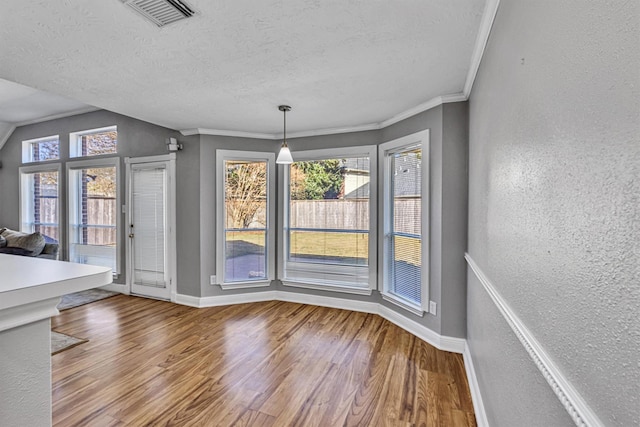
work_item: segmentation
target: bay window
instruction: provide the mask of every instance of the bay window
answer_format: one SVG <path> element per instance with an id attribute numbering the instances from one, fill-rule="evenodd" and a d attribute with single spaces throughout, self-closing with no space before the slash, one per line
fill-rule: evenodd
<path id="1" fill-rule="evenodd" d="M 271 198 L 275 191 L 275 157 L 273 153 L 267 153 L 224 150 L 217 150 L 217 219 L 217 281 L 223 289 L 247 287 L 268 286 L 275 277 L 274 271 L 275 259 L 275 206 Z"/>
<path id="2" fill-rule="evenodd" d="M 283 240 L 280 267 L 280 277 L 285 285 L 362 294 L 370 294 L 376 283 L 376 236 L 375 217 L 376 195 L 376 152 L 374 146 L 295 152 L 295 163 L 284 167 Z"/>
<path id="3" fill-rule="evenodd" d="M 383 175 L 383 231 L 384 235 L 382 245 L 382 292 L 383 298 L 418 315 L 428 312 L 428 192 L 428 131 L 424 131 L 380 145 L 380 158 Z"/>

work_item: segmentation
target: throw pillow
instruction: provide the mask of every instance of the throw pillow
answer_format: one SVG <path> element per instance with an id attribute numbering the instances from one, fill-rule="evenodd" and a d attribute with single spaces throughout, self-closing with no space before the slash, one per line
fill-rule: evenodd
<path id="1" fill-rule="evenodd" d="M 20 255 L 25 256 L 34 256 L 32 251 L 27 250 L 22 248 L 14 247 L 2 247 L 4 248 L 0 248 L 0 254 Z"/>
<path id="2" fill-rule="evenodd" d="M 46 242 L 41 233 L 37 232 L 29 234 L 7 229 L 5 229 L 2 235 L 7 241 L 6 247 L 19 248 L 32 252 L 29 256 L 38 256 L 44 248 Z"/>

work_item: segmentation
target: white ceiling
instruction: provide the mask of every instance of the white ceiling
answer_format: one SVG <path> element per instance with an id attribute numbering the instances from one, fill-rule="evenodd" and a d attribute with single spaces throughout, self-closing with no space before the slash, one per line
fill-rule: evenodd
<path id="1" fill-rule="evenodd" d="M 88 111 L 95 108 L 83 103 L 79 102 L 57 95 L 41 91 L 19 84 L 5 80 L 0 79 L 0 122 L 4 122 L 16 124 L 24 124 L 35 121 L 38 121 L 46 117 L 54 117 L 84 111 Z"/>
<path id="2" fill-rule="evenodd" d="M 225 0 L 186 0 L 199 14 L 159 29 L 118 0 L 3 0 L 0 15 L 0 78 L 44 91 L 11 95 L 6 83 L 0 82 L 0 122 L 25 122 L 37 115 L 50 116 L 53 109 L 81 109 L 87 104 L 179 130 L 198 128 L 274 134 L 282 131 L 282 113 L 277 110 L 279 103 L 293 106 L 287 122 L 289 132 L 364 126 L 382 122 L 441 96 L 462 93 L 473 67 L 474 52 L 486 0 L 322 0 L 264 0 L 248 2 Z"/>

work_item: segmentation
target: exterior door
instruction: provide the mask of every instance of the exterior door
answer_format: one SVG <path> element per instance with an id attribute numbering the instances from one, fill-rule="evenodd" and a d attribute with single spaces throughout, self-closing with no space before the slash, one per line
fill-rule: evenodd
<path id="1" fill-rule="evenodd" d="M 129 208 L 128 213 L 128 280 L 131 294 L 167 300 L 175 299 L 174 279 L 175 271 L 175 242 L 173 221 L 175 209 L 173 185 L 174 160 L 167 155 L 149 158 L 127 159 Z M 169 159 L 157 161 L 158 157 Z"/>

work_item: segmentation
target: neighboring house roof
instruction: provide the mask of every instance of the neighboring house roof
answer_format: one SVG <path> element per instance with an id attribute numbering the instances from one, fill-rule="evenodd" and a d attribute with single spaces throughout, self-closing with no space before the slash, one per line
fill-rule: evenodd
<path id="1" fill-rule="evenodd" d="M 369 158 L 363 157 L 365 158 L 349 158 L 344 161 L 342 165 L 346 173 L 349 171 L 370 171 L 370 162 Z"/>
<path id="2" fill-rule="evenodd" d="M 394 170 L 394 176 L 402 176 L 403 179 L 398 179 L 394 180 L 394 193 L 396 197 L 415 197 L 420 196 L 420 185 L 422 177 L 421 159 L 414 156 L 406 155 L 396 159 Z M 345 170 L 345 176 L 356 171 L 368 170 L 369 162 L 357 162 L 362 159 L 347 159 Z M 368 198 L 370 193 L 370 184 L 367 182 L 344 196 L 344 198 L 349 199 Z"/>

